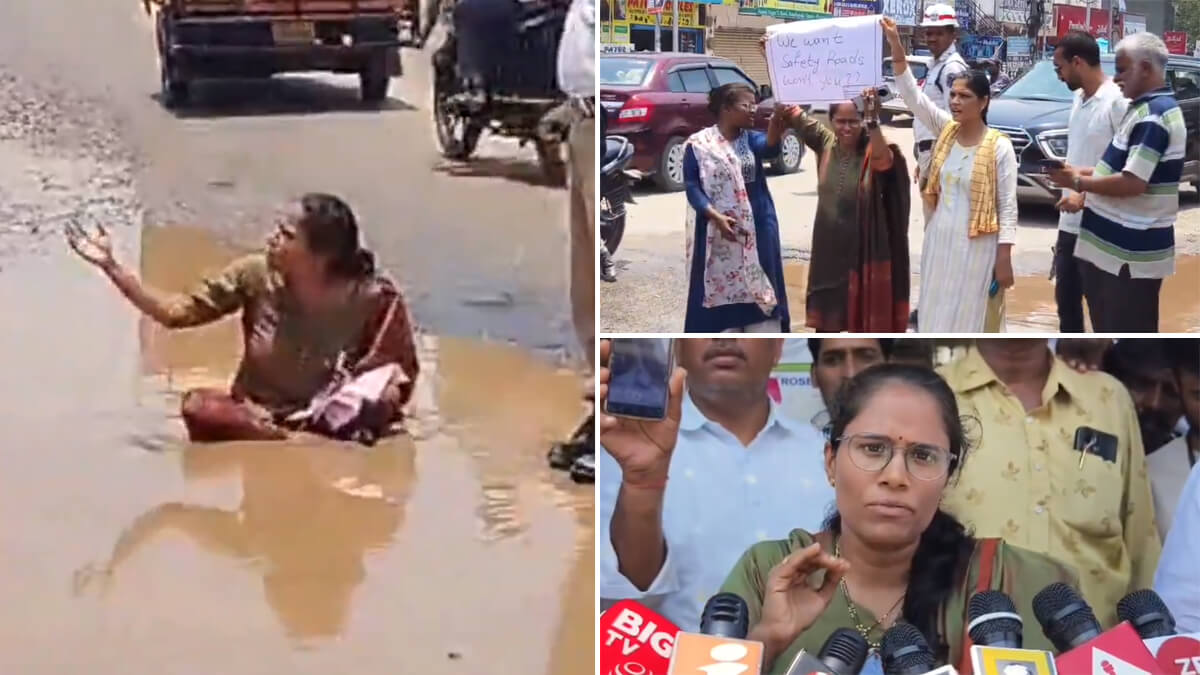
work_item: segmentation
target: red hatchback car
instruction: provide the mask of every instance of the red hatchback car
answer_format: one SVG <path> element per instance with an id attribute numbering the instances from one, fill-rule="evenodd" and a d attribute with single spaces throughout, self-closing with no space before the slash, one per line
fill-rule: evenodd
<path id="1" fill-rule="evenodd" d="M 653 179 L 662 190 L 677 191 L 684 189 L 683 170 L 684 143 L 689 136 L 715 122 L 707 108 L 709 92 L 715 87 L 730 83 L 743 83 L 758 92 L 759 103 L 756 118 L 756 128 L 765 132 L 774 104 L 769 85 L 758 86 L 732 60 L 701 54 L 636 52 L 625 54 L 607 54 L 600 57 L 600 98 L 607 117 L 608 133 L 627 137 L 636 148 L 631 168 Z M 792 173 L 798 171 L 805 147 L 793 130 L 788 130 L 785 135 L 781 154 L 772 167 L 777 173 Z"/>

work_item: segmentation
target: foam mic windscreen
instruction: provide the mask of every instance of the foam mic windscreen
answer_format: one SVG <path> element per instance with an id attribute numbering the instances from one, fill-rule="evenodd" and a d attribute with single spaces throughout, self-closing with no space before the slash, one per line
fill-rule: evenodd
<path id="1" fill-rule="evenodd" d="M 1034 612 L 1046 636 L 1055 646 L 1059 652 L 1067 652 L 1101 635 L 1101 627 L 1092 609 L 1073 588 L 1063 583 L 1057 582 L 1044 587 L 1033 599 Z"/>
<path id="2" fill-rule="evenodd" d="M 844 628 L 838 628 L 823 645 L 817 655 L 819 660 L 826 665 L 834 675 L 857 675 L 865 663 L 869 650 L 869 646 L 864 638 L 855 630 Z"/>
<path id="3" fill-rule="evenodd" d="M 702 634 L 740 639 L 744 639 L 748 633 L 749 612 L 746 601 L 737 594 L 725 592 L 715 595 L 710 598 L 703 609 L 701 617 L 700 630 Z"/>
<path id="4" fill-rule="evenodd" d="M 881 646 L 881 655 L 884 672 L 888 675 L 919 675 L 932 670 L 935 664 L 935 658 L 924 636 L 915 626 L 905 623 L 897 623 L 884 634 Z"/>
<path id="5" fill-rule="evenodd" d="M 974 594 L 968 604 L 968 633 L 973 643 L 980 645 L 1019 649 L 1023 646 L 1023 620 L 1017 612 L 1014 604 L 1010 597 L 999 591 L 989 590 Z"/>
<path id="6" fill-rule="evenodd" d="M 1120 620 L 1129 622 L 1143 640 L 1176 635 L 1175 620 L 1165 603 L 1155 591 L 1146 589 L 1135 591 L 1127 595 L 1118 602 L 1117 613 Z"/>

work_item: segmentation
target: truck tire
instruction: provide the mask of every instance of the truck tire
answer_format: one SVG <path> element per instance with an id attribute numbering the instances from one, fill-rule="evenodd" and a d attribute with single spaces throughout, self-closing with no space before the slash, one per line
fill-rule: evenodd
<path id="1" fill-rule="evenodd" d="M 367 103 L 379 103 L 386 100 L 390 83 L 386 54 L 381 54 L 371 56 L 360 74 L 360 90 L 362 100 Z"/>
<path id="2" fill-rule="evenodd" d="M 179 77 L 169 59 L 164 55 L 160 60 L 160 67 L 161 89 L 160 94 L 163 105 L 169 109 L 176 109 L 182 107 L 190 100 L 190 83 L 185 79 Z"/>

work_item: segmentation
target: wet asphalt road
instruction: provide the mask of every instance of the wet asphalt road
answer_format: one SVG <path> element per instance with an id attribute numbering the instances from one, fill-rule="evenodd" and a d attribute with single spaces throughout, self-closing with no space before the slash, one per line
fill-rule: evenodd
<path id="1" fill-rule="evenodd" d="M 463 166 L 441 159 L 433 136 L 428 52 L 404 51 L 405 76 L 394 79 L 384 110 L 365 109 L 358 101 L 358 77 L 316 74 L 253 82 L 208 84 L 197 88 L 197 106 L 179 115 L 166 111 L 157 102 L 158 75 L 152 23 L 134 0 L 56 0 L 54 2 L 0 2 L 0 63 L 37 85 L 68 92 L 85 103 L 79 114 L 110 119 L 134 163 L 137 194 L 148 224 L 184 224 L 204 227 L 243 246 L 261 242 L 279 205 L 309 190 L 342 195 L 354 209 L 383 266 L 401 281 L 419 323 L 437 333 L 511 340 L 528 347 L 576 352 L 566 293 L 566 191 L 545 185 L 532 145 L 518 150 L 514 141 L 484 139 L 476 162 Z"/>

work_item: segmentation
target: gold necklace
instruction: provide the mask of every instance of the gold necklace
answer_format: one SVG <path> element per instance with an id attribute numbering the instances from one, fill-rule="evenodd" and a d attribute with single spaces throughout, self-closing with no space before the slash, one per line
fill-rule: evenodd
<path id="1" fill-rule="evenodd" d="M 865 626 L 861 620 L 854 602 L 849 593 L 845 577 L 839 581 L 839 588 L 846 600 L 849 613 L 856 630 L 860 633 L 871 649 L 876 652 L 881 649 L 881 640 L 874 640 L 870 639 L 870 633 L 880 626 L 896 609 L 900 607 L 907 594 L 901 595 L 894 605 L 870 626 Z M 840 558 L 840 538 L 835 538 L 835 557 Z"/>

